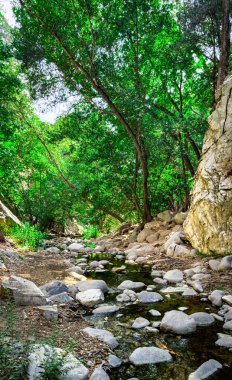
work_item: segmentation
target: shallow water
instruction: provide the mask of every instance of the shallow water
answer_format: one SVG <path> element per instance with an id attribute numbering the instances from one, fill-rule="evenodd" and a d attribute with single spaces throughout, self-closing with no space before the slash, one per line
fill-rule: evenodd
<path id="1" fill-rule="evenodd" d="M 223 365 L 223 369 L 209 379 L 220 380 L 232 380 L 232 353 L 225 349 L 217 347 L 215 344 L 218 332 L 229 333 L 222 329 L 223 322 L 216 321 L 213 325 L 207 327 L 197 328 L 197 332 L 188 336 L 178 336 L 168 333 L 159 332 L 158 334 L 145 332 L 144 330 L 133 330 L 129 328 L 135 318 L 141 316 L 147 318 L 150 322 L 159 321 L 162 317 L 153 317 L 149 314 L 149 310 L 154 309 L 159 310 L 163 317 L 164 312 L 185 306 L 189 308 L 184 312 L 188 314 L 199 311 L 214 312 L 216 313 L 218 309 L 211 306 L 211 303 L 205 302 L 201 302 L 199 297 L 182 297 L 176 294 L 173 294 L 169 297 L 163 295 L 164 301 L 159 302 L 147 305 L 135 304 L 126 306 L 123 304 L 117 303 L 121 308 L 119 312 L 110 316 L 95 316 L 91 314 L 85 318 L 96 326 L 95 327 L 107 329 L 113 333 L 119 342 L 119 347 L 113 351 L 118 356 L 127 362 L 117 369 L 110 369 L 108 372 L 111 380 L 125 380 L 131 377 L 137 377 L 141 380 L 187 380 L 189 373 L 194 371 L 204 362 L 210 359 L 216 359 Z M 109 270 L 113 267 L 119 267 L 125 265 L 123 260 L 118 260 L 107 254 L 92 254 L 87 261 L 98 260 L 109 260 L 113 265 L 107 265 L 107 272 L 99 272 L 91 271 L 87 272 L 86 277 L 94 279 L 103 279 L 113 291 L 108 294 L 105 299 L 105 304 L 116 304 L 117 287 L 123 280 L 142 281 L 147 285 L 154 284 L 150 275 L 151 271 L 151 267 L 134 266 L 126 265 L 125 273 L 113 273 Z M 167 364 L 163 363 L 156 365 L 150 365 L 135 367 L 128 362 L 128 358 L 134 349 L 143 346 L 155 346 L 169 350 L 173 357 L 173 362 Z M 157 286 L 155 290 L 159 292 L 160 288 Z M 118 318 L 118 314 L 123 314 L 119 317 Z"/>

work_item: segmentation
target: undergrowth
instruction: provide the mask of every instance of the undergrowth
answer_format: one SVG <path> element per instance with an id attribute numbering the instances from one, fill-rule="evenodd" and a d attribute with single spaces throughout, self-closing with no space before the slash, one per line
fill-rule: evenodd
<path id="1" fill-rule="evenodd" d="M 98 238 L 96 237 L 100 236 L 100 233 L 97 227 L 98 226 L 93 225 L 89 225 L 91 226 L 88 226 L 84 229 L 82 237 L 84 238 L 82 239 Z"/>
<path id="2" fill-rule="evenodd" d="M 27 221 L 26 223 L 20 226 L 16 226 L 11 228 L 9 231 L 9 235 L 12 239 L 14 241 L 18 244 L 24 246 L 26 246 L 31 249 L 34 250 L 38 247 L 40 243 L 46 236 L 46 234 L 40 231 L 37 225 L 33 226 L 31 226 Z"/>

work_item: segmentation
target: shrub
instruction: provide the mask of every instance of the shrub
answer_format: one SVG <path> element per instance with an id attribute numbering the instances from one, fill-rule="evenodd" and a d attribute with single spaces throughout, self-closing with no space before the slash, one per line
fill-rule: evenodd
<path id="1" fill-rule="evenodd" d="M 11 228 L 9 232 L 9 234 L 11 237 L 17 244 L 29 247 L 31 249 L 36 249 L 40 243 L 45 237 L 45 233 L 41 232 L 38 227 L 39 226 L 31 226 L 27 221 L 26 223 L 20 226 L 16 226 Z"/>
<path id="2" fill-rule="evenodd" d="M 83 238 L 86 239 L 95 238 L 101 235 L 100 234 L 100 233 L 97 227 L 98 226 L 91 225 L 89 226 L 88 226 L 84 229 L 83 234 Z"/>

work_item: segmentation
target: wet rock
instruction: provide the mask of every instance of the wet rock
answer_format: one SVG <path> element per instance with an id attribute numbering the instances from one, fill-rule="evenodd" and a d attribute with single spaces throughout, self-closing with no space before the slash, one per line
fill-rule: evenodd
<path id="1" fill-rule="evenodd" d="M 215 306 L 221 306 L 222 304 L 222 296 L 224 295 L 224 291 L 216 290 L 212 292 L 208 297 L 208 298 L 212 303 Z"/>
<path id="2" fill-rule="evenodd" d="M 3 281 L 2 284 L 3 289 L 6 289 L 11 290 L 16 304 L 19 305 L 25 306 L 32 305 L 45 305 L 47 302 L 45 297 L 43 293 L 33 282 L 28 280 L 21 277 L 15 276 L 12 275 L 9 280 L 10 281 Z"/>
<path id="3" fill-rule="evenodd" d="M 72 252 L 78 252 L 79 250 L 84 248 L 84 245 L 82 244 L 77 243 L 73 243 L 68 246 L 68 250 L 70 250 Z"/>
<path id="4" fill-rule="evenodd" d="M 196 331 L 196 324 L 195 320 L 183 312 L 174 310 L 172 311 L 166 312 L 161 322 L 161 329 L 165 331 L 169 331 L 178 334 L 188 334 L 192 333 Z"/>
<path id="5" fill-rule="evenodd" d="M 232 306 L 232 295 L 224 295 L 222 298 L 223 301 Z"/>
<path id="6" fill-rule="evenodd" d="M 88 327 L 83 330 L 83 331 L 91 337 L 93 337 L 97 338 L 105 343 L 110 346 L 111 349 L 113 349 L 117 347 L 119 343 L 113 335 L 113 334 L 106 330 L 102 329 L 97 329 L 89 327 Z"/>
<path id="7" fill-rule="evenodd" d="M 48 296 L 56 295 L 61 293 L 69 291 L 68 290 L 68 288 L 63 282 L 59 281 L 55 281 L 57 280 L 50 282 L 40 287 L 40 288 L 45 295 Z"/>
<path id="8" fill-rule="evenodd" d="M 190 317 L 194 318 L 195 321 L 197 326 L 207 326 L 212 324 L 215 320 L 213 316 L 207 313 L 203 312 L 198 312 L 191 314 Z"/>
<path id="9" fill-rule="evenodd" d="M 80 292 L 92 289 L 99 289 L 104 293 L 108 292 L 110 290 L 105 282 L 106 281 L 100 280 L 90 280 L 88 281 L 81 281 L 78 285 L 78 289 Z"/>
<path id="10" fill-rule="evenodd" d="M 104 370 L 100 367 L 98 368 L 96 368 L 90 377 L 90 379 L 88 380 L 110 380 L 110 378 Z"/>
<path id="11" fill-rule="evenodd" d="M 183 272 L 177 269 L 172 269 L 174 270 L 171 270 L 165 273 L 164 278 L 166 280 L 171 283 L 178 283 L 182 281 L 183 279 Z"/>
<path id="12" fill-rule="evenodd" d="M 108 362 L 111 367 L 115 368 L 119 367 L 122 363 L 121 359 L 119 358 L 115 355 L 110 354 L 108 358 Z"/>
<path id="13" fill-rule="evenodd" d="M 52 254 L 59 254 L 60 253 L 60 249 L 56 247 L 50 247 L 46 249 L 46 252 Z"/>
<path id="14" fill-rule="evenodd" d="M 76 298 L 83 306 L 92 307 L 104 301 L 104 296 L 103 292 L 99 289 L 90 289 L 88 290 L 82 291 L 78 293 L 77 292 Z"/>
<path id="15" fill-rule="evenodd" d="M 129 358 L 130 362 L 136 366 L 148 364 L 155 364 L 163 362 L 168 362 L 172 361 L 172 358 L 168 351 L 154 347 L 140 347 L 133 351 Z"/>
<path id="16" fill-rule="evenodd" d="M 37 307 L 38 310 L 43 313 L 44 317 L 48 320 L 57 320 L 58 318 L 58 309 L 56 305 L 53 306 L 49 305 L 43 305 L 45 306 L 41 306 Z"/>
<path id="17" fill-rule="evenodd" d="M 158 317 L 162 315 L 161 314 L 158 310 L 152 309 L 148 311 L 150 312 L 149 313 L 154 317 Z"/>
<path id="18" fill-rule="evenodd" d="M 214 343 L 218 346 L 226 348 L 232 348 L 232 336 L 230 335 L 222 334 L 218 334 L 219 338 L 219 339 Z"/>
<path id="19" fill-rule="evenodd" d="M 112 314 L 119 311 L 120 308 L 114 305 L 104 305 L 106 306 L 101 306 L 96 308 L 96 309 L 93 310 L 93 314 Z"/>
<path id="20" fill-rule="evenodd" d="M 159 293 L 153 292 L 141 291 L 143 292 L 141 292 L 137 294 L 139 302 L 145 304 L 158 302 L 163 300 L 163 298 Z"/>
<path id="21" fill-rule="evenodd" d="M 231 269 L 232 267 L 232 255 L 228 256 L 223 257 L 220 263 L 218 270 L 224 270 Z"/>
<path id="22" fill-rule="evenodd" d="M 51 296 L 50 295 L 48 299 L 50 302 L 59 303 L 68 303 L 73 301 L 74 300 L 73 298 L 69 296 L 67 292 L 63 292 L 63 293 L 56 294 Z"/>
<path id="23" fill-rule="evenodd" d="M 197 370 L 189 375 L 188 380 L 197 380 L 206 379 L 210 377 L 214 374 L 220 369 L 222 368 L 222 365 L 217 361 L 213 359 L 210 359 L 202 364 Z"/>
<path id="24" fill-rule="evenodd" d="M 143 289 L 146 285 L 142 282 L 134 282 L 130 280 L 126 280 L 122 282 L 118 287 L 118 289 L 124 289 L 135 290 L 139 290 Z"/>
<path id="25" fill-rule="evenodd" d="M 61 367 L 59 371 L 60 378 L 64 380 L 86 380 L 88 377 L 88 369 L 78 360 L 71 354 L 65 355 L 64 351 L 59 348 L 54 348 L 47 345 L 35 345 L 29 357 L 28 374 L 28 380 L 36 380 L 41 377 L 44 372 L 43 366 L 46 361 L 52 358 L 62 359 L 62 363 Z"/>
<path id="26" fill-rule="evenodd" d="M 148 320 L 142 317 L 139 317 L 135 319 L 132 325 L 132 328 L 135 329 L 140 329 L 145 327 L 149 325 L 151 323 Z"/>

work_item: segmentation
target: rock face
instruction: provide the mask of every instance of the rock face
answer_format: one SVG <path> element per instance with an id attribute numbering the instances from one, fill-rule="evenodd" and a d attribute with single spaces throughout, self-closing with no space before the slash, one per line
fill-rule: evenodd
<path id="1" fill-rule="evenodd" d="M 196 175 L 195 183 L 193 189 L 191 207 L 184 225 L 184 231 L 187 238 L 194 248 L 204 253 L 210 253 L 211 250 L 220 253 L 232 252 L 232 147 L 232 94 L 232 77 L 230 74 L 223 83 L 221 90 L 221 97 L 215 110 L 209 118 L 209 127 L 204 140 L 202 156 Z"/>

